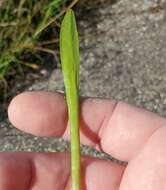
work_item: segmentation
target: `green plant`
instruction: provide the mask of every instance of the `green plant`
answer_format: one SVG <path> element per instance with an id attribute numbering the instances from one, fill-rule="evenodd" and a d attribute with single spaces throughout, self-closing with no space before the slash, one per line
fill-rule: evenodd
<path id="1" fill-rule="evenodd" d="M 66 5 L 67 0 L 2 0 L 0 3 L 0 80 L 4 77 L 8 70 L 8 68 L 18 65 L 25 65 L 30 67 L 35 68 L 35 64 L 29 60 L 22 59 L 23 55 L 24 55 L 25 51 L 36 57 L 37 57 L 37 51 L 49 53 L 55 55 L 53 44 L 55 45 L 58 40 L 55 40 L 55 36 L 47 37 L 47 34 L 49 30 L 51 31 L 55 26 L 59 27 L 59 20 L 66 10 L 65 3 Z M 71 1 L 71 5 L 74 4 L 75 1 Z M 45 38 L 42 36 L 46 36 Z"/>
<path id="2" fill-rule="evenodd" d="M 78 35 L 77 30 L 76 23 L 73 11 L 69 9 L 66 14 L 62 22 L 60 34 L 60 53 L 62 68 L 63 75 L 65 87 L 66 96 L 68 108 L 68 113 L 70 129 L 71 145 L 71 166 L 72 186 L 72 190 L 80 190 L 80 148 L 79 127 L 79 64 L 80 66 L 79 50 Z"/>

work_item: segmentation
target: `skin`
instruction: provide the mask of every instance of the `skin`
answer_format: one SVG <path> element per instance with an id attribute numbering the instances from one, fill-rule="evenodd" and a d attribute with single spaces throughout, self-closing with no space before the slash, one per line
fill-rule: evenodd
<path id="1" fill-rule="evenodd" d="M 166 174 L 166 119 L 143 109 L 134 107 L 122 102 L 118 102 L 108 99 L 87 98 L 81 100 L 81 143 L 95 147 L 121 160 L 128 161 L 128 165 L 125 167 L 109 161 L 85 157 L 82 158 L 82 190 L 99 190 L 103 189 L 118 190 L 154 190 L 158 189 L 162 190 L 166 190 L 166 182 L 165 178 Z M 9 153 L 0 153 L 0 189 L 7 190 L 67 190 L 71 189 L 70 184 L 70 163 L 68 154 L 48 153 Z M 63 95 L 57 93 L 41 92 L 25 92 L 15 97 L 10 104 L 8 112 L 9 118 L 13 125 L 19 129 L 32 134 L 45 137 L 52 136 L 62 136 L 68 140 L 67 110 Z"/>

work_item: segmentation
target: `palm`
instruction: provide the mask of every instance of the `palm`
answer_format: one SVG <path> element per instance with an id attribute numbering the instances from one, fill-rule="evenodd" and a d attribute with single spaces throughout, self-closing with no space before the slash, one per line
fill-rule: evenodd
<path id="1" fill-rule="evenodd" d="M 154 190 L 158 189 L 162 190 L 166 190 L 166 181 L 165 183 L 166 167 L 165 161 L 166 157 L 166 149 L 165 151 L 166 142 L 165 138 L 166 132 L 165 126 L 166 120 L 154 114 L 139 108 L 132 107 L 124 103 L 116 103 L 116 101 L 95 99 L 87 99 L 82 101 L 81 110 L 81 142 L 88 145 L 95 147 L 121 160 L 125 160 L 129 162 L 126 168 L 110 161 L 106 161 L 92 158 L 82 158 L 82 190 L 98 190 L 102 189 L 119 190 Z M 26 189 L 33 190 L 56 190 L 70 189 L 70 176 L 69 155 L 65 154 L 44 153 L 1 153 L 0 160 L 0 189 L 7 190 L 22 190 Z M 65 139 L 68 138 L 68 131 L 66 115 L 67 112 L 65 103 L 61 95 L 44 92 L 29 92 L 18 96 L 14 99 L 9 107 L 9 117 L 11 121 L 16 127 L 29 133 L 41 136 L 63 136 Z"/>

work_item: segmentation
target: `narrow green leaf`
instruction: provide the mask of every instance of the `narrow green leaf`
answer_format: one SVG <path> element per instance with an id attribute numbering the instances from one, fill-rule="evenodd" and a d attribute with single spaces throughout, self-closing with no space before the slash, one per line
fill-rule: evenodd
<path id="1" fill-rule="evenodd" d="M 71 146 L 71 168 L 72 186 L 72 190 L 80 190 L 80 147 L 79 126 L 79 66 L 80 62 L 79 53 L 79 49 L 78 36 L 75 18 L 73 11 L 71 9 L 69 10 L 68 10 L 62 22 L 60 34 L 60 53 L 62 69 L 65 87 L 66 96 L 68 108 L 68 115 L 70 128 Z"/>

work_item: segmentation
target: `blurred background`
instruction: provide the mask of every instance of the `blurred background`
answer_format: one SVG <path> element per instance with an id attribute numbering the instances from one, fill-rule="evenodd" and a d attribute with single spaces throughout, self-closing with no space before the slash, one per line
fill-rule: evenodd
<path id="1" fill-rule="evenodd" d="M 122 0 L 80 0 L 74 7 L 77 19 L 79 34 L 81 57 L 81 71 L 80 76 L 81 80 L 80 89 L 80 93 L 85 96 L 108 97 L 127 102 L 150 110 L 158 113 L 163 116 L 166 116 L 166 0 Z M 40 138 L 25 134 L 13 128 L 8 121 L 6 111 L 10 100 L 17 94 L 26 90 L 44 90 L 55 91 L 64 89 L 60 67 L 59 56 L 59 31 L 61 20 L 66 9 L 66 7 L 75 5 L 75 1 L 59 0 L 1 0 L 0 3 L 0 123 L 1 127 L 0 132 L 0 151 L 61 151 L 68 150 L 68 144 L 61 139 L 49 138 Z M 88 148 L 81 150 L 86 154 L 92 154 Z"/>

